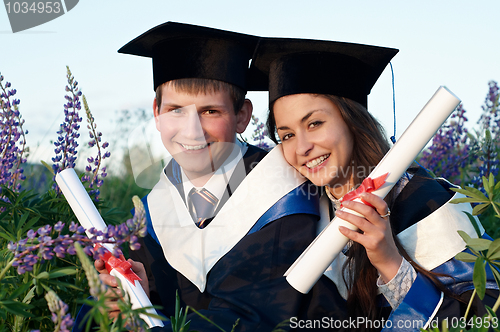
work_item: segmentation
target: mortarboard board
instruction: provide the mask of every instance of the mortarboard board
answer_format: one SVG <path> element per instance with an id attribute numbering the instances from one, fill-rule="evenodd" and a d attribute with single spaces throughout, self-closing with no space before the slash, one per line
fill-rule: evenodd
<path id="1" fill-rule="evenodd" d="M 153 28 L 134 39 L 118 50 L 118 52 L 152 58 L 153 65 L 154 91 L 160 85 L 171 80 L 186 78 L 200 78 L 220 80 L 237 86 L 247 91 L 246 82 L 249 61 L 252 56 L 259 37 L 245 34 L 199 26 L 174 22 L 167 22 Z"/>
<path id="2" fill-rule="evenodd" d="M 329 94 L 348 98 L 367 106 L 367 97 L 376 81 L 392 58 L 398 51 L 397 49 L 350 43 L 317 40 L 282 38 L 262 38 L 258 45 L 250 67 L 249 78 L 249 90 L 265 91 L 269 89 L 269 100 L 270 104 L 279 98 L 291 94 L 308 93 Z"/>

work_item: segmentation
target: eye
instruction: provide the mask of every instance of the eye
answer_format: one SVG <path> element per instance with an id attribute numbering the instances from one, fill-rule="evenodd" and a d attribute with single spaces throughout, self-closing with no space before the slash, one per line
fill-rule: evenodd
<path id="1" fill-rule="evenodd" d="M 282 142 L 286 141 L 293 137 L 293 134 L 290 133 L 288 134 L 283 135 L 283 137 L 281 139 Z"/>
<path id="2" fill-rule="evenodd" d="M 323 121 L 315 121 L 311 122 L 308 126 L 310 128 L 314 128 L 319 126 L 323 123 L 325 122 Z"/>
<path id="3" fill-rule="evenodd" d="M 171 109 L 170 109 L 166 112 L 176 114 L 181 114 L 183 113 L 183 109 L 181 108 L 173 108 Z"/>
<path id="4" fill-rule="evenodd" d="M 202 114 L 209 115 L 211 115 L 219 113 L 219 111 L 218 110 L 214 110 L 210 109 L 211 110 L 204 110 Z"/>

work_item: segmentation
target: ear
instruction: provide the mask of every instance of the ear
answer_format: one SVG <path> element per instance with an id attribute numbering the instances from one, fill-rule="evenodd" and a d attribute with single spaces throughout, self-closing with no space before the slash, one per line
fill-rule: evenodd
<path id="1" fill-rule="evenodd" d="M 236 132 L 240 134 L 244 132 L 248 125 L 252 116 L 253 106 L 250 100 L 246 98 L 242 107 L 236 116 L 237 118 L 236 128 Z"/>
<path id="2" fill-rule="evenodd" d="M 160 126 L 159 115 L 159 111 L 160 113 L 159 107 L 158 107 L 156 98 L 154 98 L 153 103 L 153 109 L 155 121 L 155 124 L 158 131 L 160 131 Z"/>

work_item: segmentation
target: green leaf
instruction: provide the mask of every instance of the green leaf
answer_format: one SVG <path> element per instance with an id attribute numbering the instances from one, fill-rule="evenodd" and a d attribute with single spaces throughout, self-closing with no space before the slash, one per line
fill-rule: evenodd
<path id="1" fill-rule="evenodd" d="M 486 286 L 486 281 L 485 262 L 483 258 L 482 257 L 478 257 L 474 265 L 473 276 L 473 283 L 478 295 L 481 300 L 484 298 Z"/>
<path id="2" fill-rule="evenodd" d="M 500 188 L 500 181 L 498 182 L 497 182 L 494 188 L 494 191 L 498 191 Z"/>
<path id="3" fill-rule="evenodd" d="M 455 259 L 465 262 L 475 262 L 477 258 L 477 257 L 471 254 L 464 252 L 459 252 L 455 257 Z"/>
<path id="4" fill-rule="evenodd" d="M 490 173 L 489 176 L 489 188 L 488 193 L 489 192 L 493 189 L 495 185 L 495 181 L 493 173 Z M 491 193 L 490 195 L 490 199 L 492 197 Z"/>
<path id="5" fill-rule="evenodd" d="M 46 162 L 42 160 L 40 161 L 42 165 L 46 167 L 51 173 L 53 175 L 55 175 L 54 171 L 51 166 L 46 163 Z"/>
<path id="6" fill-rule="evenodd" d="M 36 279 L 48 279 L 49 277 L 49 273 L 45 271 L 42 272 L 35 276 Z"/>
<path id="7" fill-rule="evenodd" d="M 490 195 L 490 187 L 488 179 L 484 176 L 482 178 L 483 186 L 487 194 Z M 492 173 L 489 174 L 492 175 Z"/>
<path id="8" fill-rule="evenodd" d="M 34 285 L 24 298 L 22 302 L 25 303 L 30 303 L 32 298 L 34 297 L 35 289 Z"/>
<path id="9" fill-rule="evenodd" d="M 27 289 L 32 286 L 28 283 L 24 284 L 19 287 L 12 292 L 9 297 L 9 300 L 14 300 L 17 298 L 27 290 Z"/>
<path id="10" fill-rule="evenodd" d="M 49 280 L 49 282 L 47 283 L 54 285 L 61 287 L 59 288 L 66 287 L 72 289 L 79 290 L 77 291 L 82 291 L 84 290 L 75 285 L 71 283 L 63 282 L 62 282 L 58 280 L 53 280 L 55 281 Z"/>
<path id="11" fill-rule="evenodd" d="M 497 286 L 500 286 L 500 274 L 498 270 L 494 265 L 490 264 L 489 265 L 489 266 L 493 274 L 495 280 L 497 284 Z"/>
<path id="12" fill-rule="evenodd" d="M 488 260 L 496 260 L 500 259 L 500 239 L 496 239 L 489 245 L 487 256 Z"/>
<path id="13" fill-rule="evenodd" d="M 29 312 L 25 311 L 26 310 L 33 308 L 33 306 L 31 305 L 15 301 L 1 301 L 0 304 L 5 310 L 15 315 L 17 315 L 25 317 L 34 317 L 34 315 Z"/>
<path id="14" fill-rule="evenodd" d="M 468 243 L 471 239 L 471 237 L 465 232 L 461 230 L 459 230 L 457 231 L 460 236 L 461 236 L 465 243 Z"/>
<path id="15" fill-rule="evenodd" d="M 478 222 L 478 220 L 473 216 L 469 213 L 465 211 L 462 211 L 466 214 L 474 228 L 478 237 L 479 238 L 483 237 L 482 236 L 480 228 Z"/>
<path id="16" fill-rule="evenodd" d="M 476 198 L 464 197 L 458 197 L 460 198 L 455 198 L 451 200 L 450 199 L 450 203 L 454 204 L 467 203 L 480 203 L 484 201 L 480 200 L 482 201 L 478 201 Z"/>
<path id="17" fill-rule="evenodd" d="M 478 215 L 480 214 L 489 207 L 490 203 L 486 203 L 484 204 L 479 204 L 474 207 L 472 213 L 474 215 Z"/>
<path id="18" fill-rule="evenodd" d="M 17 242 L 17 239 L 14 237 L 9 233 L 5 231 L 5 232 L 0 231 L 0 237 L 1 237 L 7 240 L 8 241 Z"/>
<path id="19" fill-rule="evenodd" d="M 492 241 L 490 240 L 478 238 L 472 238 L 467 242 L 467 246 L 477 251 L 482 251 L 488 249 Z"/>
<path id="20" fill-rule="evenodd" d="M 29 222 L 25 225 L 23 227 L 21 231 L 22 234 L 25 234 L 28 230 L 32 228 L 34 224 L 36 224 L 40 218 L 41 217 L 37 216 L 29 220 Z"/>
<path id="21" fill-rule="evenodd" d="M 60 268 L 54 269 L 53 270 L 49 272 L 49 277 L 50 279 L 57 278 L 64 276 L 76 274 L 78 271 L 79 270 L 75 267 L 64 267 Z"/>
<path id="22" fill-rule="evenodd" d="M 449 188 L 453 191 L 461 193 L 467 196 L 476 198 L 481 202 L 486 202 L 490 200 L 479 190 L 475 188 L 471 187 L 466 187 L 465 189 L 457 188 Z"/>

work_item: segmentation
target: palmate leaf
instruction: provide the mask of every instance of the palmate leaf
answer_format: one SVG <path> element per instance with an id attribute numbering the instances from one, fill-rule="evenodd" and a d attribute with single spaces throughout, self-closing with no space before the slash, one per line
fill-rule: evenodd
<path id="1" fill-rule="evenodd" d="M 476 198 L 478 203 L 479 202 L 489 202 L 489 199 L 479 190 L 475 188 L 471 187 L 466 187 L 465 189 L 459 188 L 450 188 L 451 190 L 465 195 L 469 197 Z"/>
<path id="2" fill-rule="evenodd" d="M 479 226 L 478 221 L 474 216 L 469 213 L 463 210 L 464 214 L 466 214 L 474 228 L 478 237 L 478 238 L 482 237 L 481 230 Z"/>
<path id="3" fill-rule="evenodd" d="M 480 204 L 476 205 L 473 209 L 473 215 L 478 215 L 484 212 L 490 205 L 489 201 L 488 203 Z"/>
<path id="4" fill-rule="evenodd" d="M 487 256 L 488 260 L 499 260 L 500 258 L 500 239 L 496 239 L 489 245 Z"/>
<path id="5" fill-rule="evenodd" d="M 482 301 L 485 295 L 486 285 L 486 281 L 485 262 L 483 257 L 477 257 L 477 259 L 474 265 L 473 274 L 473 283 L 477 293 L 478 296 Z"/>
<path id="6" fill-rule="evenodd" d="M 467 246 L 477 251 L 482 251 L 488 249 L 492 241 L 490 240 L 478 238 L 472 238 L 467 242 Z"/>
<path id="7" fill-rule="evenodd" d="M 478 200 L 477 198 L 465 197 L 458 197 L 460 198 L 455 198 L 449 201 L 453 204 L 468 203 L 481 203 L 488 202 L 490 201 Z"/>
<path id="8" fill-rule="evenodd" d="M 8 301 L 0 301 L 0 305 L 4 310 L 13 314 L 25 317 L 33 317 L 35 316 L 31 313 L 24 310 L 28 310 L 31 309 L 35 306 L 32 305 L 10 300 L 6 300 Z"/>
<path id="9" fill-rule="evenodd" d="M 475 262 L 477 258 L 477 256 L 475 256 L 466 252 L 461 252 L 456 255 L 455 254 L 455 259 L 465 262 Z"/>
<path id="10" fill-rule="evenodd" d="M 39 221 L 40 217 L 38 215 L 30 220 L 22 227 L 21 232 L 23 234 L 24 234 L 28 231 Z"/>
<path id="11" fill-rule="evenodd" d="M 499 285 L 500 287 L 500 274 L 497 267 L 490 263 L 488 263 L 489 266 L 491 271 L 492 271 L 494 278 L 498 286 Z"/>
<path id="12" fill-rule="evenodd" d="M 461 230 L 459 230 L 457 231 L 460 236 L 461 236 L 465 243 L 468 243 L 471 239 L 471 237 L 465 232 Z"/>
<path id="13" fill-rule="evenodd" d="M 79 270 L 75 267 L 61 267 L 63 268 L 58 268 L 54 269 L 49 272 L 49 279 L 58 278 L 62 276 L 66 276 L 76 274 L 78 271 Z"/>
<path id="14" fill-rule="evenodd" d="M 14 300 L 16 299 L 28 289 L 28 288 L 32 286 L 28 283 L 22 285 L 16 289 L 10 295 L 8 299 L 10 300 Z"/>

